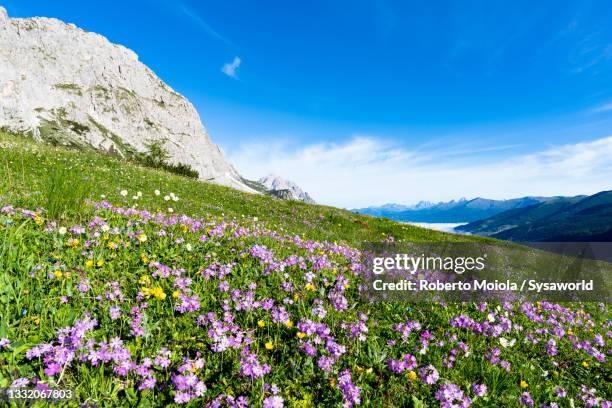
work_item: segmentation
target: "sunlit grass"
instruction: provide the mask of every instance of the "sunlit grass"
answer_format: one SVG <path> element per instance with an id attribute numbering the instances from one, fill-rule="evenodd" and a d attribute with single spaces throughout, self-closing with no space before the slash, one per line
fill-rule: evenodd
<path id="1" fill-rule="evenodd" d="M 360 296 L 362 241 L 418 241 L 475 240 L 365 216 L 330 207 L 311 205 L 250 194 L 141 167 L 102 154 L 74 151 L 38 144 L 14 135 L 0 134 L 0 388 L 26 382 L 73 388 L 79 402 L 102 406 L 165 406 L 182 403 L 200 407 L 212 402 L 238 407 L 242 396 L 251 407 L 280 402 L 295 407 L 358 405 L 380 407 L 439 406 L 450 392 L 463 405 L 513 407 L 539 403 L 584 406 L 592 400 L 603 407 L 610 394 L 608 351 L 610 347 L 610 314 L 606 304 L 443 304 L 371 303 Z M 75 354 L 65 362 L 65 351 Z"/>

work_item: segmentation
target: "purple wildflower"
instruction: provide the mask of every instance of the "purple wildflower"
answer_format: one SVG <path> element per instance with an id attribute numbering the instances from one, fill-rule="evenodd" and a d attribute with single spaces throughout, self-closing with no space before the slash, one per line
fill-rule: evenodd
<path id="1" fill-rule="evenodd" d="M 434 397 L 440 402 L 440 406 L 444 408 L 466 408 L 470 406 L 472 402 L 472 400 L 464 394 L 464 392 L 456 385 L 451 383 L 447 384 L 441 385 Z"/>
<path id="2" fill-rule="evenodd" d="M 487 387 L 485 384 L 481 384 L 475 383 L 472 386 L 472 390 L 476 396 L 481 397 L 483 397 L 487 392 Z"/>
<path id="3" fill-rule="evenodd" d="M 521 405 L 528 406 L 532 406 L 534 405 L 534 401 L 529 392 L 523 392 L 519 398 L 519 402 Z"/>
<path id="4" fill-rule="evenodd" d="M 420 369 L 419 372 L 421 379 L 421 381 L 425 384 L 431 385 L 435 384 L 438 380 L 439 378 L 439 374 L 435 367 L 431 364 L 427 366 Z"/>
<path id="5" fill-rule="evenodd" d="M 350 371 L 347 369 L 340 373 L 338 380 L 338 387 L 341 391 L 344 403 L 343 404 L 343 408 L 349 408 L 355 405 L 359 405 L 361 402 L 360 397 L 361 389 L 354 384 L 352 382 Z"/>
<path id="6" fill-rule="evenodd" d="M 263 400 L 263 408 L 283 408 L 284 406 L 284 401 L 282 397 L 274 395 Z"/>
<path id="7" fill-rule="evenodd" d="M 27 378 L 24 377 L 20 378 L 19 378 L 13 381 L 11 385 L 12 388 L 17 388 L 26 387 L 30 382 L 31 381 Z"/>

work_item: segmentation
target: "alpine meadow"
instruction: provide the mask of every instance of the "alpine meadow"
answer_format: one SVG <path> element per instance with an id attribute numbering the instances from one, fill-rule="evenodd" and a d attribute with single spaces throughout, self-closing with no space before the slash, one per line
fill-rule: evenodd
<path id="1" fill-rule="evenodd" d="M 286 2 L 147 0 L 94 2 L 2 0 L 0 7 L 0 407 L 385 408 L 467 407 L 612 408 L 612 187 L 612 6 L 600 0 L 575 2 L 395 1 L 391 0 Z"/>
<path id="2" fill-rule="evenodd" d="M 322 206 L 245 193 L 137 165 L 109 156 L 35 143 L 22 136 L 2 132 L 0 155 L 2 208 L 0 218 L 1 315 L 0 386 L 67 387 L 75 390 L 76 398 L 63 404 L 77 406 L 83 403 L 104 406 L 165 406 L 173 404 L 220 406 L 323 406 L 502 406 L 565 406 L 571 402 L 586 406 L 606 406 L 611 393 L 609 378 L 610 315 L 607 304 L 498 303 L 444 304 L 367 303 L 359 293 L 361 266 L 361 241 L 438 241 L 470 239 Z"/>

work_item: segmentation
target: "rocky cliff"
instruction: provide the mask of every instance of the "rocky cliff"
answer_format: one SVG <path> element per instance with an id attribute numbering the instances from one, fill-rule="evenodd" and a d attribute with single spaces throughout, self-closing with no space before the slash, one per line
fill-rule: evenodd
<path id="1" fill-rule="evenodd" d="M 72 24 L 49 18 L 9 18 L 4 8 L 0 7 L 0 127 L 29 134 L 38 139 L 50 139 L 57 143 L 94 148 L 126 156 L 145 151 L 147 143 L 161 140 L 169 154 L 171 162 L 188 164 L 199 173 L 201 179 L 252 192 L 216 145 L 212 143 L 193 105 L 167 85 L 139 60 L 134 52 L 120 45 L 110 43 L 106 38 L 96 33 L 86 32 Z"/>
<path id="2" fill-rule="evenodd" d="M 258 182 L 268 189 L 269 193 L 283 199 L 291 199 L 303 201 L 307 203 L 315 203 L 315 201 L 295 183 L 284 179 L 278 176 L 271 174 L 258 180 Z"/>

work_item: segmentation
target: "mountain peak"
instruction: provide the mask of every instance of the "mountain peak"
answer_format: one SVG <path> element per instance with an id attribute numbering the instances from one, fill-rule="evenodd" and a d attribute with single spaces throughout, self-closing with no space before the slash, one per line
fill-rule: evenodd
<path id="1" fill-rule="evenodd" d="M 268 174 L 270 175 L 261 178 L 257 181 L 275 195 L 276 195 L 282 198 L 293 199 L 303 201 L 309 203 L 314 203 L 313 199 L 295 183 L 273 174 Z"/>

